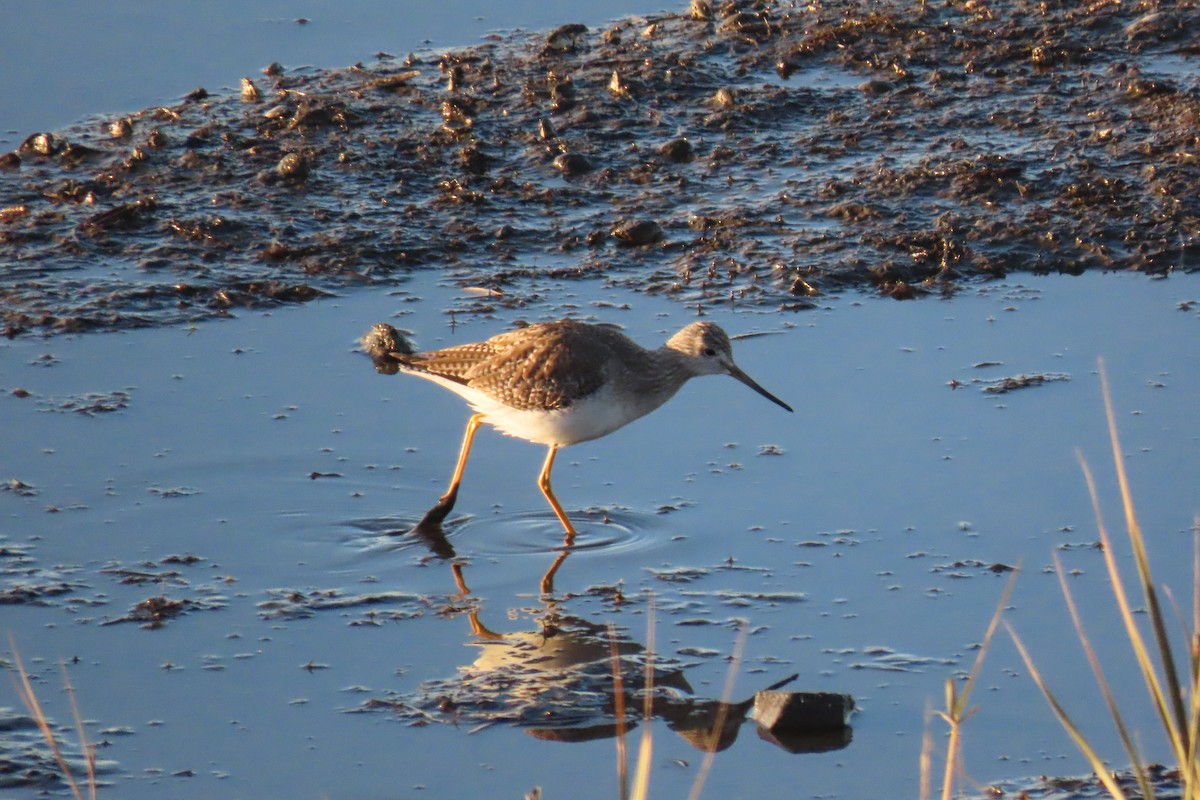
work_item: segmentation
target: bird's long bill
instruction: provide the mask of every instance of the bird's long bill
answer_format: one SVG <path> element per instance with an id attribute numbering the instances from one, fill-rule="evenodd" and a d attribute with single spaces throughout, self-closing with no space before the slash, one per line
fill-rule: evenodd
<path id="1" fill-rule="evenodd" d="M 769 392 L 751 378 L 739 368 L 734 365 L 730 364 L 728 368 L 730 375 L 746 385 L 764 397 L 788 411 L 793 412 L 793 408 Z"/>

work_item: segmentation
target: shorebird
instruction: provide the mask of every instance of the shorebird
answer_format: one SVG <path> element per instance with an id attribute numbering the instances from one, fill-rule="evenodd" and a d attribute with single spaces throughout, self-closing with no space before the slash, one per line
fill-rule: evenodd
<path id="1" fill-rule="evenodd" d="M 449 488 L 422 522 L 440 522 L 452 511 L 477 429 L 486 422 L 507 435 L 548 446 L 547 456 L 536 482 L 565 530 L 568 545 L 577 533 L 551 488 L 551 471 L 559 448 L 603 437 L 665 404 L 692 377 L 714 374 L 730 375 L 790 413 L 794 409 L 759 385 L 734 363 L 730 339 L 718 325 L 703 320 L 686 325 L 657 350 L 643 348 L 612 326 L 565 320 L 533 324 L 480 341 L 417 354 L 393 327 L 383 324 L 376 325 L 361 341 L 381 371 L 408 373 L 437 383 L 464 398 L 475 412 L 469 419 Z"/>

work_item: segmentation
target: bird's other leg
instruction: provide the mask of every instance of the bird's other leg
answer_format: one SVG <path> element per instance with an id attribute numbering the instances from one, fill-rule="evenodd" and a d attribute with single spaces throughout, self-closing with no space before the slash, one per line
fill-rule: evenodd
<path id="1" fill-rule="evenodd" d="M 554 592 L 554 578 L 558 570 L 571 552 L 568 544 L 568 548 L 560 552 L 548 570 L 543 576 L 540 583 L 540 590 L 542 595 L 552 595 Z"/>
<path id="2" fill-rule="evenodd" d="M 568 547 L 572 545 L 576 532 L 566 514 L 554 495 L 551 485 L 550 475 L 559 445 L 550 445 L 546 460 L 538 478 L 538 485 L 551 506 L 566 532 L 564 543 Z"/>
<path id="3" fill-rule="evenodd" d="M 426 514 L 418 524 L 418 528 L 430 525 L 439 525 L 449 514 L 455 506 L 459 487 L 472 446 L 473 439 L 484 418 L 484 414 L 474 414 L 469 420 L 467 424 L 457 463 L 448 488 L 439 500 Z"/>
<path id="4" fill-rule="evenodd" d="M 460 593 L 458 596 L 459 599 L 467 597 L 470 593 L 470 589 L 466 584 L 463 574 L 463 565 L 456 561 L 451 564 L 452 573 L 455 581 Z"/>

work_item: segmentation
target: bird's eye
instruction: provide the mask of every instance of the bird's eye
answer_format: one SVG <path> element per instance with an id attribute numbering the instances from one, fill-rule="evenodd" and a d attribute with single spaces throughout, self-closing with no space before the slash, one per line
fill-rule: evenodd
<path id="1" fill-rule="evenodd" d="M 715 348 L 709 347 L 704 349 L 704 355 L 710 357 L 715 357 L 717 354 Z"/>

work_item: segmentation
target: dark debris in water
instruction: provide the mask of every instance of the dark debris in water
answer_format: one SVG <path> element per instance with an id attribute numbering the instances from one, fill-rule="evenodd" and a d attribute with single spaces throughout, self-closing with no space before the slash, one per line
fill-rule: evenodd
<path id="1" fill-rule="evenodd" d="M 154 486 L 147 489 L 148 492 L 161 498 L 170 499 L 194 496 L 200 494 L 200 490 L 192 487 L 183 486 L 167 487 L 162 487 Z"/>
<path id="2" fill-rule="evenodd" d="M 347 594 L 337 589 L 272 589 L 267 592 L 268 598 L 258 604 L 259 614 L 265 619 L 294 619 L 307 618 L 323 611 L 343 611 L 357 609 L 368 609 L 372 618 L 389 619 L 408 619 L 423 616 L 437 608 L 433 598 L 418 594 L 393 591 L 370 593 Z"/>
<path id="3" fill-rule="evenodd" d="M 897 652 L 889 648 L 876 646 L 863 649 L 862 654 L 868 659 L 853 662 L 849 664 L 850 669 L 863 670 L 873 670 L 889 672 L 922 672 L 925 668 L 935 666 L 943 667 L 956 665 L 954 659 L 937 658 Z"/>
<path id="4" fill-rule="evenodd" d="M 682 566 L 678 567 L 654 568 L 648 567 L 644 570 L 657 580 L 672 583 L 690 583 L 709 575 L 712 570 L 702 567 L 692 567 Z"/>
<path id="5" fill-rule="evenodd" d="M 1002 797 L 1027 798 L 1031 800 L 1098 800 L 1112 796 L 1100 780 L 1094 775 L 1071 777 L 1049 777 L 1045 775 L 1020 781 L 1007 781 L 989 786 L 986 792 L 987 796 Z M 1152 764 L 1147 766 L 1146 772 L 1155 796 L 1164 800 L 1175 800 L 1184 797 L 1183 783 L 1179 770 L 1161 765 Z M 1128 770 L 1114 771 L 1113 776 L 1117 783 L 1129 797 L 1141 797 L 1135 774 Z"/>
<path id="6" fill-rule="evenodd" d="M 139 623 L 143 628 L 156 629 L 164 627 L 168 622 L 193 611 L 216 610 L 224 608 L 227 604 L 226 598 L 217 595 L 193 598 L 172 598 L 160 594 L 145 599 L 135 604 L 128 613 L 122 616 L 105 620 L 102 625 L 111 625 L 123 623 Z"/>
<path id="7" fill-rule="evenodd" d="M 237 309 L 305 301 L 354 285 L 397 282 L 414 269 L 446 269 L 466 285 L 505 290 L 503 302 L 519 304 L 533 279 L 599 276 L 695 304 L 728 301 L 785 309 L 812 308 L 814 295 L 853 286 L 903 300 L 1016 271 L 1078 273 L 1089 268 L 1164 273 L 1200 264 L 1200 165 L 1196 145 L 1200 98 L 1192 81 L 1197 50 L 1186 34 L 1190 3 L 1170 3 L 1155 12 L 1133 3 L 927 3 L 832 0 L 818 4 L 735 0 L 706 10 L 621 21 L 599 31 L 570 24 L 549 36 L 517 33 L 468 48 L 328 71 L 269 70 L 263 85 L 228 94 L 192 93 L 180 104 L 29 136 L 16 152 L 0 156 L 0 240 L 8 258 L 0 283 L 5 334 L 155 325 L 228 314 Z"/>
<path id="8" fill-rule="evenodd" d="M 41 412 L 76 413 L 86 416 L 93 416 L 121 411 L 127 408 L 131 400 L 131 390 L 115 390 L 104 392 L 86 392 L 65 396 L 42 396 L 23 388 L 14 388 L 10 394 L 21 399 L 32 398 Z M 48 366 L 55 362 L 44 357 L 37 363 Z"/>
<path id="9" fill-rule="evenodd" d="M 192 582 L 182 570 L 204 562 L 202 557 L 191 554 L 170 554 L 160 559 L 143 561 L 130 565 L 113 562 L 100 568 L 99 573 L 114 579 L 120 586 L 151 587 L 158 590 L 156 594 L 136 602 L 127 613 L 121 616 L 104 619 L 100 624 L 105 626 L 123 623 L 138 623 L 147 628 L 156 629 L 179 617 L 191 612 L 224 609 L 228 603 L 216 584 Z"/>
<path id="10" fill-rule="evenodd" d="M 50 576 L 26 576 L 19 580 L 7 579 L 0 586 L 0 605 L 52 605 L 55 598 L 70 594 L 83 584 L 80 584 L 56 579 Z"/>
<path id="11" fill-rule="evenodd" d="M 13 544 L 0 534 L 0 605 L 25 605 L 48 606 L 58 605 L 66 597 L 68 603 L 75 600 L 81 603 L 89 602 L 73 596 L 87 585 L 69 576 L 76 570 L 65 567 L 50 569 L 39 567 L 31 545 Z"/>
<path id="12" fill-rule="evenodd" d="M 131 399 L 130 392 L 125 390 L 116 390 L 107 392 L 88 392 L 61 398 L 49 397 L 38 401 L 40 410 L 51 412 L 67 412 L 76 413 L 86 416 L 93 416 L 120 411 L 128 407 Z"/>
<path id="13" fill-rule="evenodd" d="M 982 573 L 1003 574 L 1013 571 L 1015 567 L 999 562 L 986 562 L 974 559 L 966 559 L 947 563 L 937 564 L 930 568 L 931 572 L 951 578 L 970 578 Z"/>
<path id="14" fill-rule="evenodd" d="M 28 715 L 7 707 L 0 707 L 0 790 L 29 790 L 47 794 L 66 792 L 69 788 L 55 757 L 46 745 L 37 721 Z M 75 776 L 87 775 L 88 770 L 85 756 L 77 742 L 77 733 L 71 726 L 61 725 L 51 719 L 46 721 L 54 733 L 61 752 Z M 96 758 L 93 765 L 99 787 L 110 785 L 107 777 L 119 771 L 118 764 L 112 760 Z"/>
<path id="15" fill-rule="evenodd" d="M 988 394 L 1003 394 L 1018 390 L 1042 385 L 1049 382 L 1064 381 L 1070 380 L 1070 376 L 1063 373 L 1033 373 L 1007 377 L 989 381 L 983 381 L 984 385 L 982 391 Z"/>
<path id="16" fill-rule="evenodd" d="M 21 497 L 34 497 L 39 494 L 39 490 L 34 486 L 16 478 L 11 478 L 0 483 L 0 491 L 4 491 L 9 492 Z"/>
<path id="17" fill-rule="evenodd" d="M 781 605 L 787 605 L 808 601 L 808 594 L 801 592 L 779 591 L 748 591 L 720 590 L 708 592 L 692 590 L 680 591 L 680 597 L 690 601 L 702 603 L 709 600 L 730 608 L 768 608 Z M 681 610 L 694 611 L 694 608 L 690 607 Z"/>

